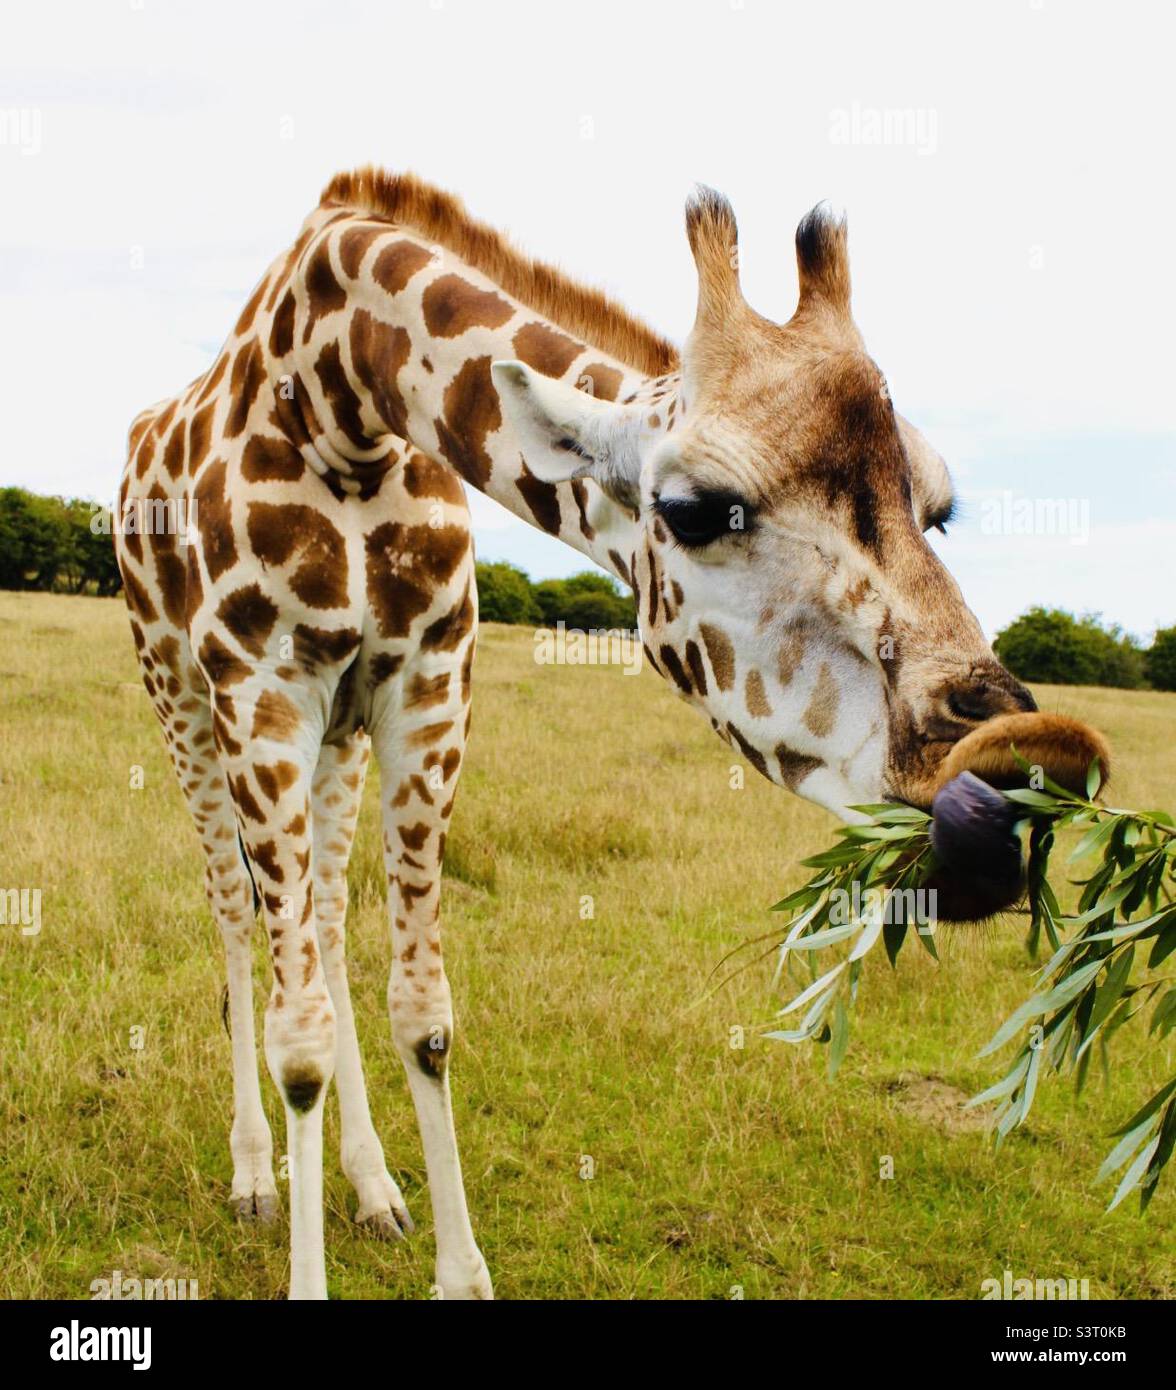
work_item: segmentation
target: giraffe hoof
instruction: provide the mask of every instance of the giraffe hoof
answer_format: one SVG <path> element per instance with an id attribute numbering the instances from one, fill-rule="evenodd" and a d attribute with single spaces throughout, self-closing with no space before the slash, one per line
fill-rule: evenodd
<path id="1" fill-rule="evenodd" d="M 279 1204 L 277 1194 L 252 1194 L 248 1196 L 231 1198 L 231 1205 L 236 1218 L 243 1222 L 254 1222 L 265 1227 L 276 1223 L 279 1213 Z"/>
<path id="2" fill-rule="evenodd" d="M 488 1270 L 482 1257 L 478 1255 L 476 1260 L 437 1270 L 435 1288 L 444 1299 L 451 1301 L 490 1301 L 495 1298 Z"/>
<path id="3" fill-rule="evenodd" d="M 357 1215 L 356 1223 L 369 1233 L 383 1239 L 402 1241 L 414 1232 L 415 1226 L 406 1209 L 402 1208 L 398 1211 L 377 1211 L 361 1217 Z"/>

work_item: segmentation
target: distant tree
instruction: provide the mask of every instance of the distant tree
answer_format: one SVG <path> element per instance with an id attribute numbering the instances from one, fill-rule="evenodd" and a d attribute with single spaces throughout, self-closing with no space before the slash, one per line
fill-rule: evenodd
<path id="1" fill-rule="evenodd" d="M 1176 626 L 1156 631 L 1152 646 L 1144 655 L 1144 667 L 1146 676 L 1151 685 L 1159 690 L 1176 691 Z"/>
<path id="2" fill-rule="evenodd" d="M 72 593 L 91 592 L 106 595 L 116 593 L 122 587 L 109 526 L 94 528 L 91 524 L 99 509 L 86 500 L 37 495 L 20 488 L 0 489 L 0 588 L 15 589 L 61 590 Z"/>
<path id="3" fill-rule="evenodd" d="M 66 504 L 71 530 L 75 560 L 84 577 L 83 587 L 103 596 L 117 594 L 122 586 L 122 578 L 118 566 L 108 510 L 105 527 L 95 521 L 97 509 L 89 502 L 75 500 Z"/>
<path id="4" fill-rule="evenodd" d="M 587 570 L 561 580 L 544 580 L 535 586 L 535 593 L 546 624 L 552 626 L 561 621 L 568 627 L 580 629 L 631 629 L 636 627 L 635 605 L 631 595 L 620 593 L 611 577 Z"/>
<path id="5" fill-rule="evenodd" d="M 38 496 L 20 488 L 0 489 L 0 587 L 11 589 L 50 589 L 68 549 L 67 529 L 59 500 Z"/>
<path id="6" fill-rule="evenodd" d="M 1103 627 L 1097 614 L 1077 617 L 1063 610 L 1033 606 L 1000 632 L 994 642 L 994 651 L 1005 666 L 1022 680 L 1059 684 L 1087 684 L 1138 689 L 1144 682 L 1143 655 L 1134 639 L 1115 625 Z"/>
<path id="7" fill-rule="evenodd" d="M 529 578 L 522 570 L 506 562 L 479 563 L 475 566 L 480 620 L 513 624 L 537 624 L 543 622 L 543 614 L 538 604 Z"/>

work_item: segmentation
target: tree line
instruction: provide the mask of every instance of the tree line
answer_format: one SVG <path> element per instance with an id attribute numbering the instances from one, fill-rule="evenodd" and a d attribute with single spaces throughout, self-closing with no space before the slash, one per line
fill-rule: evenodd
<path id="1" fill-rule="evenodd" d="M 108 511 L 85 499 L 38 495 L 17 487 L 0 488 L 0 588 L 112 595 L 119 591 L 121 583 L 110 532 Z M 92 527 L 95 516 L 102 518 L 105 524 Z"/>
<path id="2" fill-rule="evenodd" d="M 1016 677 L 1030 682 L 1176 690 L 1176 626 L 1158 630 L 1148 648 L 1116 625 L 1104 625 L 1098 615 L 1075 616 L 1065 610 L 1033 606 L 998 633 L 993 645 L 997 655 Z M 122 587 L 110 533 L 110 512 L 85 499 L 41 496 L 18 487 L 0 488 L 0 588 L 113 595 Z M 564 626 L 577 629 L 634 629 L 637 625 L 634 599 L 607 576 L 592 571 L 534 583 L 523 570 L 504 561 L 476 564 L 481 617 L 487 621 L 530 626 Z"/>
<path id="3" fill-rule="evenodd" d="M 1033 606 L 998 633 L 993 644 L 996 655 L 1013 674 L 1024 681 L 1068 685 L 1095 685 L 1131 689 L 1150 687 L 1161 690 L 1176 690 L 1176 626 L 1158 630 L 1150 646 L 1145 649 L 1137 639 L 1114 624 L 1104 625 L 1097 613 L 1077 617 L 1064 610 Z"/>
<path id="4" fill-rule="evenodd" d="M 509 563 L 499 561 L 476 564 L 480 616 L 482 620 L 522 625 L 554 627 L 562 621 L 567 628 L 580 630 L 601 629 L 633 630 L 637 627 L 636 606 L 631 594 L 619 590 L 614 580 L 603 574 L 587 571 L 564 578 L 532 582 L 524 571 Z"/>

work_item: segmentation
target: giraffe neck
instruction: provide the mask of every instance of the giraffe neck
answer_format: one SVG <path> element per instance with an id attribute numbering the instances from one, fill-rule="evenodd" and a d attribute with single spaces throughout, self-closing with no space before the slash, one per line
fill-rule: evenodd
<path id="1" fill-rule="evenodd" d="M 323 206 L 311 216 L 296 247 L 284 291 L 271 292 L 268 332 L 261 332 L 282 425 L 311 465 L 350 492 L 371 491 L 386 470 L 404 461 L 405 445 L 455 469 L 465 481 L 529 524 L 571 545 L 630 585 L 635 515 L 586 478 L 552 485 L 533 476 L 525 464 L 512 426 L 503 416 L 489 369 L 494 360 L 516 359 L 603 399 L 650 404 L 650 430 L 671 430 L 678 401 L 678 374 L 652 376 L 575 337 L 503 290 L 484 272 L 414 229 L 363 212 Z"/>

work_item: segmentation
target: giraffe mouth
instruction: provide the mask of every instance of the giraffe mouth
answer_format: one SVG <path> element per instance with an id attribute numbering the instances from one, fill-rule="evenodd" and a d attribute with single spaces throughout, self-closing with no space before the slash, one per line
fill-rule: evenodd
<path id="1" fill-rule="evenodd" d="M 938 866 L 926 887 L 935 890 L 936 916 L 943 923 L 986 920 L 1017 905 L 1025 891 L 1024 853 L 1016 825 L 1022 814 L 1015 804 L 1000 794 L 1002 790 L 1031 785 L 1032 773 L 1027 773 L 1014 754 L 1055 783 L 1081 797 L 1088 796 L 1087 774 L 1096 761 L 1095 796 L 1109 776 L 1110 756 L 1106 740 L 1097 731 L 1071 718 L 1035 712 L 998 716 L 975 729 L 952 747 L 942 764 L 930 808 L 932 816 L 931 839 Z"/>

